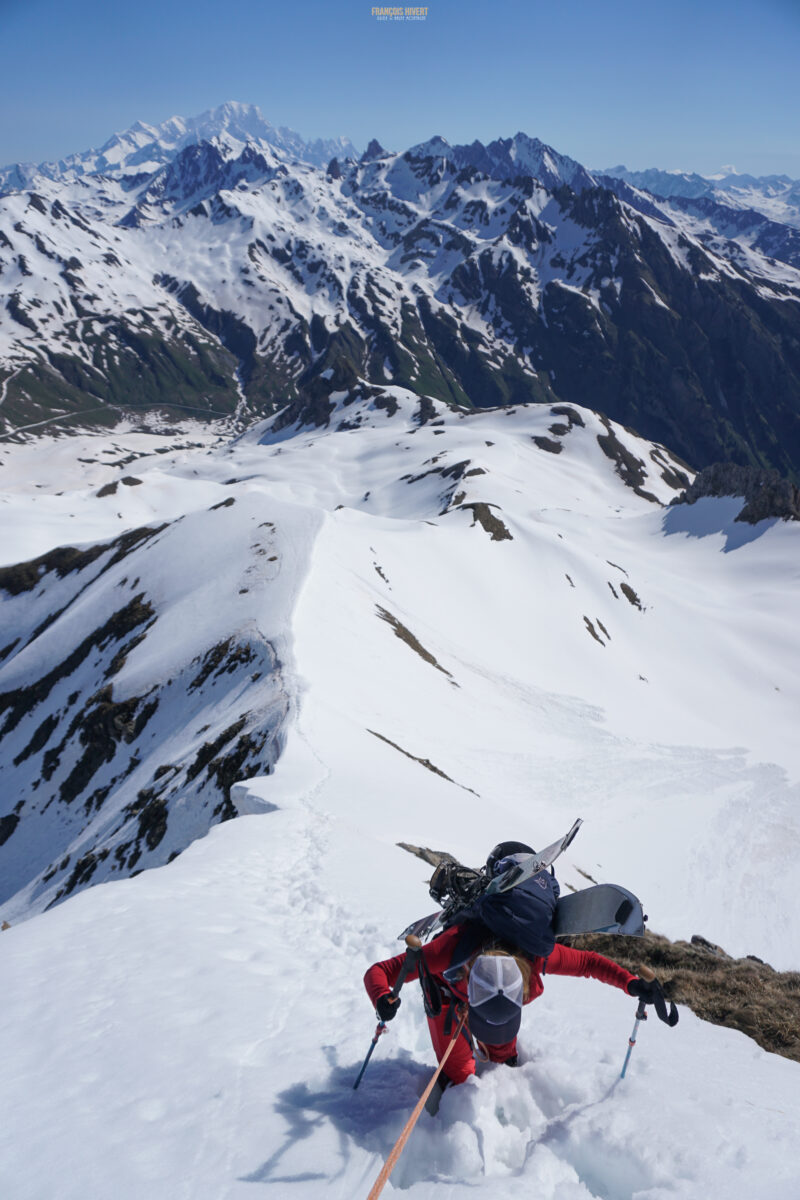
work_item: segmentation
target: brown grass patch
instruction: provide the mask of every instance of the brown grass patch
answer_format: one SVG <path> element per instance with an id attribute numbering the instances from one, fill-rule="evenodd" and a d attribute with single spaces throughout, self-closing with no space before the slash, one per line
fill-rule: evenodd
<path id="1" fill-rule="evenodd" d="M 559 940 L 578 948 L 595 950 L 638 974 L 642 966 L 649 966 L 662 982 L 666 995 L 677 1004 L 687 1006 L 701 1019 L 742 1032 L 768 1051 L 800 1062 L 800 972 L 781 972 L 753 957 L 734 959 L 701 938 L 674 942 L 648 930 L 642 939 L 589 934 Z"/>

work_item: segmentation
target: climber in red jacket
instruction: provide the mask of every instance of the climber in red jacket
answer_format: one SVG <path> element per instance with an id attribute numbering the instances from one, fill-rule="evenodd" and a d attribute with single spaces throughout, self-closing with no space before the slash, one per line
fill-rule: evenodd
<path id="1" fill-rule="evenodd" d="M 557 944 L 548 958 L 527 958 L 514 948 L 499 944 L 485 927 L 469 922 L 448 928 L 423 947 L 419 966 L 409 970 L 406 980 L 420 978 L 432 1041 L 437 1058 L 440 1062 L 457 1026 L 457 1014 L 467 1005 L 468 1019 L 447 1061 L 440 1088 L 464 1082 L 475 1070 L 476 1057 L 513 1066 L 517 1064 L 516 1036 L 520 1026 L 522 1006 L 542 995 L 544 974 L 592 977 L 652 1003 L 654 984 L 634 976 L 623 967 L 598 954 Z M 381 1021 L 393 1020 L 402 1000 L 389 995 L 405 961 L 405 953 L 371 965 L 364 977 L 365 987 Z"/>

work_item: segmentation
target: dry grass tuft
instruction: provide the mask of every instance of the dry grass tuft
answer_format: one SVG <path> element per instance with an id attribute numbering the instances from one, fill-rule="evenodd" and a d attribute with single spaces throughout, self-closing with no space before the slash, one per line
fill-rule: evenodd
<path id="1" fill-rule="evenodd" d="M 701 938 L 675 942 L 649 931 L 640 939 L 588 934 L 562 940 L 578 948 L 595 950 L 637 973 L 642 966 L 649 966 L 662 982 L 666 995 L 676 1003 L 690 1008 L 697 1016 L 714 1024 L 736 1029 L 750 1037 L 766 1050 L 800 1062 L 800 972 L 779 972 L 756 958 L 734 959 Z"/>

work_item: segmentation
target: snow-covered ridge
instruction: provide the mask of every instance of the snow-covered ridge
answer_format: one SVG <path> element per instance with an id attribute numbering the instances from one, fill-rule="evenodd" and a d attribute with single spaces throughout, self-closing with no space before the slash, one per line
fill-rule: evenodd
<path id="1" fill-rule="evenodd" d="M 287 409 L 204 459 L 195 454 L 135 458 L 115 442 L 108 467 L 91 452 L 78 456 L 88 473 L 81 487 L 67 491 L 56 467 L 44 490 L 23 504 L 5 554 L 22 545 L 38 550 L 32 562 L 0 568 L 8 633 L 0 679 L 7 794 L 15 800 L 2 817 L 6 857 L 0 906 L 11 919 L 42 909 L 85 886 L 167 862 L 214 823 L 271 803 L 231 789 L 240 775 L 269 773 L 279 758 L 297 703 L 290 630 L 298 589 L 310 565 L 322 514 L 348 509 L 401 521 L 468 520 L 494 539 L 512 539 L 487 470 L 463 455 L 502 417 L 458 410 L 398 388 L 362 386 L 335 393 L 313 411 Z M 667 453 L 574 408 L 502 413 L 503 427 L 534 461 L 544 452 L 553 457 L 585 438 L 603 475 L 615 466 L 639 498 L 668 501 L 687 479 Z M 78 531 L 116 531 L 113 539 L 60 548 L 65 507 L 71 541 L 88 542 Z M 326 464 L 332 458 L 354 458 L 345 484 Z M 4 500 L 13 513 L 21 498 L 10 491 Z M 465 447 L 455 458 L 449 443 Z"/>
<path id="2" fill-rule="evenodd" d="M 652 804 L 704 805 L 738 828 L 728 797 L 760 788 L 786 822 L 791 788 L 771 761 L 795 772 L 784 725 L 797 686 L 785 650 L 794 635 L 781 600 L 795 527 L 735 524 L 740 504 L 704 499 L 689 507 L 663 508 L 688 479 L 668 452 L 581 407 L 542 405 L 478 412 L 451 407 L 400 388 L 360 384 L 308 407 L 292 406 L 229 444 L 130 460 L 120 439 L 116 466 L 86 463 L 79 487 L 54 477 L 32 491 L 25 470 L 5 494 L 10 564 L 27 538 L 38 560 L 3 572 L 10 635 L 1 672 L 6 756 L 6 913 L 16 919 L 81 886 L 163 862 L 221 818 L 275 804 L 273 777 L 232 792 L 238 775 L 276 769 L 310 738 L 324 761 L 328 736 L 357 741 L 352 768 L 381 772 L 401 766 L 395 747 L 434 764 L 448 779 L 442 808 L 411 760 L 408 786 L 427 798 L 430 843 L 452 839 L 447 796 L 494 795 L 491 766 L 514 744 L 527 747 L 514 768 L 503 767 L 503 803 L 522 813 L 533 779 L 544 817 L 556 825 L 586 798 L 561 791 L 553 740 L 577 738 L 595 765 L 621 755 L 617 788 L 635 805 L 649 753 L 663 761 Z M 734 952 L 781 953 L 751 918 L 744 888 L 734 930 L 727 919 L 730 902 L 707 912 L 705 933 Z M 303 722 L 331 687 L 342 691 L 340 718 L 311 736 Z M 694 884 L 686 862 L 686 901 L 657 922 L 666 933 L 686 936 Z M 771 664 L 757 686 L 729 644 L 737 629 L 742 643 Z M 749 597 L 755 571 L 777 582 L 768 623 Z M 502 713 L 472 745 L 468 711 Z M 388 839 L 407 840 L 416 818 L 406 811 Z M 420 688 L 439 716 L 407 710 Z M 320 589 L 308 643 L 301 612 Z M 611 838 L 599 858 L 612 878 L 617 855 Z M 636 741 L 657 727 L 660 749 L 641 748 Z M 35 453 L 32 447 L 10 447 L 9 465 Z M 702 768 L 684 775 L 685 745 Z M 58 551 L 66 527 L 77 548 Z M 438 670 L 412 652 L 421 645 Z M 378 691 L 371 663 L 382 663 Z"/>
<path id="3" fill-rule="evenodd" d="M 24 687 L 28 706 L 4 737 L 0 879 L 30 864 L 33 845 L 66 856 L 2 907 L 3 990 L 0 1179 L 13 1200 L 74 1200 L 113 1192 L 123 1200 L 251 1200 L 255 1190 L 287 1200 L 364 1197 L 434 1067 L 418 988 L 412 984 L 357 1093 L 351 1087 L 376 1023 L 360 982 L 367 964 L 397 951 L 396 933 L 431 906 L 419 862 L 396 847 L 400 840 L 446 847 L 471 864 L 509 835 L 544 845 L 581 815 L 585 826 L 558 866 L 562 887 L 584 887 L 587 877 L 626 884 L 644 899 L 652 926 L 674 937 L 702 933 L 731 950 L 797 968 L 800 946 L 790 924 L 775 919 L 798 894 L 797 577 L 798 523 L 736 524 L 739 502 L 707 497 L 669 508 L 682 469 L 666 451 L 581 406 L 538 405 L 469 412 L 399 387 L 337 386 L 223 443 L 201 425 L 156 436 L 129 429 L 0 450 L 0 561 L 12 636 L 0 673 L 4 722 Z M 636 1007 L 631 998 L 589 980 L 552 978 L 522 1023 L 520 1067 L 481 1067 L 471 1083 L 445 1093 L 438 1118 L 420 1120 L 389 1187 L 428 1200 L 536 1196 L 544 1200 L 700 1199 L 714 1193 L 794 1197 L 799 1066 L 683 1012 L 676 1030 L 648 1020 L 624 1083 L 617 1081 Z M 120 642 L 107 620 L 137 599 L 145 618 Z M 96 769 L 69 798 L 60 788 L 89 751 Z M 75 876 L 73 894 L 36 915 Z M 23 544 L 43 561 L 15 568 Z M 236 755 L 268 734 L 263 754 Z"/>
<path id="4" fill-rule="evenodd" d="M 0 449 L 0 573 L 4 615 L 0 880 L 22 885 L 0 910 L 3 980 L 0 1180 L 13 1200 L 71 1200 L 113 1192 L 123 1200 L 252 1200 L 253 1189 L 287 1200 L 364 1197 L 434 1067 L 418 987 L 412 984 L 357 1093 L 351 1087 L 376 1023 L 360 982 L 367 964 L 397 951 L 396 933 L 431 907 L 419 862 L 396 847 L 401 840 L 446 847 L 471 864 L 509 835 L 544 845 L 582 815 L 583 831 L 558 864 L 562 888 L 585 886 L 587 878 L 625 884 L 644 899 L 652 927 L 678 938 L 700 932 L 731 951 L 797 969 L 800 945 L 790 923 L 776 920 L 798 893 L 798 823 L 797 522 L 736 523 L 740 502 L 710 497 L 670 508 L 684 469 L 665 450 L 582 406 L 533 405 L 472 412 L 396 386 L 334 386 L 227 441 L 198 425 L 156 435 L 130 429 Z M 522 1024 L 520 1067 L 484 1067 L 469 1084 L 445 1093 L 438 1118 L 422 1117 L 389 1185 L 423 1200 L 540 1196 L 542 1200 L 699 1200 L 715 1192 L 793 1198 L 799 1067 L 683 1010 L 676 1030 L 648 1020 L 624 1083 L 617 1082 L 634 1015 L 634 1000 L 590 980 L 553 978 Z"/>

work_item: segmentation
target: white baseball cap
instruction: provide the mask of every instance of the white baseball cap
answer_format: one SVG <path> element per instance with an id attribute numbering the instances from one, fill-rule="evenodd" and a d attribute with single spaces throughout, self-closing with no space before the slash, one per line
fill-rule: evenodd
<path id="1" fill-rule="evenodd" d="M 521 971 L 513 958 L 507 955 L 481 955 L 475 961 L 470 972 L 468 987 L 469 1015 L 468 1020 L 470 1031 L 478 1040 L 488 1045 L 501 1045 L 512 1041 L 520 1027 L 522 1006 L 524 999 L 524 983 Z"/>

